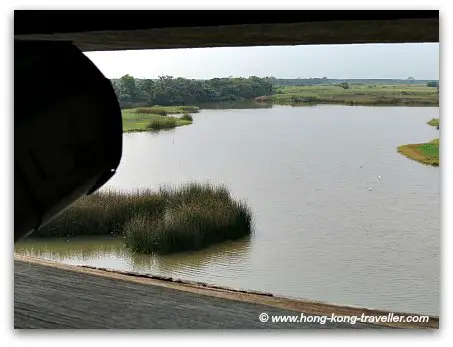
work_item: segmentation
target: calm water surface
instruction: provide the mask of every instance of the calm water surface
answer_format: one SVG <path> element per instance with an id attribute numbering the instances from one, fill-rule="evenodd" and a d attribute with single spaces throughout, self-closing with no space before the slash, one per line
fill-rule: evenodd
<path id="1" fill-rule="evenodd" d="M 132 254 L 122 246 L 121 241 L 113 238 L 59 240 L 27 240 L 16 247 L 16 251 L 73 264 L 84 264 L 163 275 L 241 288 L 265 291 L 287 296 L 399 311 L 439 314 L 440 266 L 440 169 L 423 165 L 397 154 L 396 147 L 401 144 L 425 142 L 439 136 L 438 130 L 425 124 L 429 119 L 439 116 L 439 109 L 428 107 L 357 107 L 335 106 L 299 107 L 276 106 L 271 108 L 239 109 L 205 109 L 194 116 L 194 124 L 168 132 L 125 134 L 123 158 L 118 172 L 103 189 L 132 190 L 139 188 L 156 188 L 163 184 L 177 184 L 189 181 L 208 181 L 227 185 L 236 197 L 245 199 L 251 205 L 255 218 L 255 233 L 250 239 L 215 246 L 203 251 L 156 257 Z"/>

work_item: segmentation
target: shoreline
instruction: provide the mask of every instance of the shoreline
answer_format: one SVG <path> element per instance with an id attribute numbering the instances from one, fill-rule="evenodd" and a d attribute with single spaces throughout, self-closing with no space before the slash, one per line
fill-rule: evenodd
<path id="1" fill-rule="evenodd" d="M 349 106 L 381 107 L 439 107 L 439 103 L 434 102 L 430 103 L 405 102 L 387 103 L 383 102 L 375 103 L 364 101 L 357 100 L 353 101 L 336 100 L 328 101 L 304 102 L 278 101 L 270 100 L 266 98 L 263 99 L 255 98 L 256 103 L 260 103 L 272 105 L 291 106 L 295 107 L 300 106 L 309 106 L 326 105 Z"/>
<path id="2" fill-rule="evenodd" d="M 397 147 L 397 151 L 401 154 L 410 159 L 429 166 L 435 167 L 439 167 L 440 165 L 439 157 L 438 152 L 439 145 L 432 144 L 435 140 L 425 143 L 413 144 L 409 144 L 401 145 Z M 437 148 L 437 155 L 435 156 L 429 155 L 424 153 L 422 149 L 427 147 Z"/>
<path id="3" fill-rule="evenodd" d="M 400 103 L 395 104 L 385 103 L 376 104 L 364 103 L 352 103 L 330 102 L 304 103 L 279 103 L 271 102 L 272 105 L 291 106 L 295 107 L 302 106 L 316 106 L 320 105 L 343 106 L 347 106 L 352 107 L 356 106 L 369 107 L 439 107 L 439 104 L 428 104 Z"/>
<path id="4" fill-rule="evenodd" d="M 172 128 L 154 129 L 139 128 L 135 128 L 124 130 L 123 129 L 123 133 L 139 133 L 144 132 L 157 133 L 163 131 L 174 131 L 176 128 L 186 126 L 192 124 L 192 122 L 188 122 L 185 124 L 179 124 Z"/>
<path id="5" fill-rule="evenodd" d="M 278 104 L 288 104 L 292 105 L 305 104 L 329 104 L 371 106 L 439 106 L 439 100 L 437 89 L 420 84 L 416 85 L 412 84 L 402 85 L 388 85 L 356 84 L 343 83 L 339 84 L 326 84 L 307 86 L 276 86 L 272 95 L 266 95 L 255 98 L 258 101 L 267 101 Z"/>

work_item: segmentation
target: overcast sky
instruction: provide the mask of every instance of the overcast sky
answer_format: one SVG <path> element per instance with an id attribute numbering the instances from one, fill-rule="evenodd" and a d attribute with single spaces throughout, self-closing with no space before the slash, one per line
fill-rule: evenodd
<path id="1" fill-rule="evenodd" d="M 132 51 L 92 52 L 86 54 L 108 78 L 116 78 L 129 74 L 137 78 L 156 78 L 161 75 L 200 79 L 233 76 L 237 77 L 260 76 L 258 77 L 271 76 L 282 78 L 303 78 L 316 77 L 339 78 L 388 78 L 405 79 L 411 76 L 417 79 L 439 79 L 439 43 L 425 43 L 423 44 L 373 44 L 349 45 L 291 46 L 206 48 Z"/>

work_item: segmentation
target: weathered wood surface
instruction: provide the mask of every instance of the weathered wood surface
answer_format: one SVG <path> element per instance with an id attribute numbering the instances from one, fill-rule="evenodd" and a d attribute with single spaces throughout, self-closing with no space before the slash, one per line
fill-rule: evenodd
<path id="1" fill-rule="evenodd" d="M 412 18 L 388 20 L 366 20 L 304 21 L 297 23 L 274 23 L 198 26 L 153 28 L 153 21 L 149 22 L 148 28 L 136 28 L 139 21 L 135 18 L 130 18 L 130 28 L 124 29 L 124 18 L 121 24 L 122 28 L 110 28 L 106 27 L 102 30 L 87 30 L 79 19 L 74 32 L 58 32 L 59 28 L 55 27 L 53 33 L 32 33 L 20 34 L 20 30 L 24 25 L 16 24 L 18 31 L 15 35 L 15 40 L 54 40 L 71 41 L 83 51 L 101 51 L 147 49 L 160 49 L 245 46 L 337 44 L 384 43 L 431 42 L 439 42 L 439 18 Z M 37 13 L 37 18 L 34 22 L 42 21 Z M 15 22 L 23 19 L 19 17 Z M 114 21 L 113 26 L 118 27 Z"/>
<path id="2" fill-rule="evenodd" d="M 219 291 L 204 295 L 209 290 L 200 288 L 178 290 L 178 283 L 168 284 L 155 281 L 158 285 L 144 279 L 134 279 L 130 276 L 110 274 L 104 272 L 67 266 L 53 266 L 43 263 L 15 259 L 14 264 L 14 328 L 87 329 L 114 328 L 138 328 L 142 329 L 157 328 L 184 328 L 207 329 L 211 328 L 252 329 L 259 328 L 318 329 L 345 328 L 349 329 L 378 328 L 374 325 L 357 323 L 353 325 L 346 323 L 263 323 L 259 321 L 259 314 L 265 312 L 271 315 L 298 315 L 302 312 L 264 304 L 259 298 L 254 302 L 234 293 L 239 300 L 233 300 Z"/>

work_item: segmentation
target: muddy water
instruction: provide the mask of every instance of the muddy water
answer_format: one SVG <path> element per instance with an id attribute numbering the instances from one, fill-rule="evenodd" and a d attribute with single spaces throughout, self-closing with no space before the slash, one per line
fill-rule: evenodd
<path id="1" fill-rule="evenodd" d="M 287 296 L 399 311 L 439 314 L 440 266 L 440 169 L 423 165 L 399 155 L 395 150 L 399 144 L 425 142 L 438 136 L 438 130 L 425 124 L 428 120 L 439 115 L 438 107 L 354 107 L 338 106 L 292 107 L 277 106 L 270 108 L 238 109 L 206 109 L 195 115 L 193 124 L 170 132 L 125 134 L 123 159 L 117 174 L 103 189 L 129 190 L 139 188 L 156 188 L 162 184 L 175 184 L 191 181 L 208 181 L 226 184 L 235 196 L 246 199 L 252 208 L 255 218 L 255 232 L 250 239 L 218 245 L 202 251 L 156 257 L 131 254 L 117 238 L 102 238 L 59 240 L 28 240 L 16 246 L 16 251 L 73 264 L 84 264 L 163 275 L 241 288 L 259 290 Z"/>

